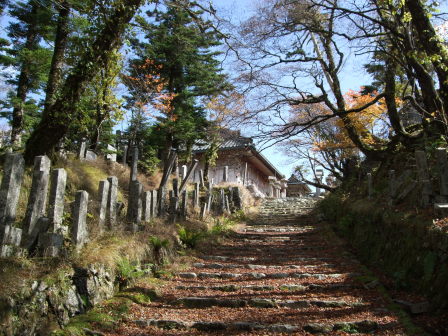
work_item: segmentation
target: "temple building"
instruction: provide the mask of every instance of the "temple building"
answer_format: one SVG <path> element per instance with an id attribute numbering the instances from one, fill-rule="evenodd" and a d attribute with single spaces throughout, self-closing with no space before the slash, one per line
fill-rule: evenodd
<path id="1" fill-rule="evenodd" d="M 286 197 L 287 182 L 282 174 L 256 149 L 252 138 L 241 136 L 239 131 L 222 130 L 221 135 L 222 140 L 220 143 L 218 151 L 218 157 L 215 165 L 209 168 L 208 177 L 210 182 L 217 184 L 224 182 L 242 184 L 246 186 L 252 193 L 255 197 L 273 197 L 275 198 Z M 204 171 L 204 156 L 210 145 L 205 142 L 198 142 L 193 148 L 193 157 L 199 160 L 199 167 L 195 170 L 194 179 L 195 182 L 200 182 L 200 170 Z"/>

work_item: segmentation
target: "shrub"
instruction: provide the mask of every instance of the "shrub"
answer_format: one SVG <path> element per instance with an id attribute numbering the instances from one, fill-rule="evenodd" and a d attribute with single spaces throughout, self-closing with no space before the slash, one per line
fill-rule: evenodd
<path id="1" fill-rule="evenodd" d="M 220 234 L 224 234 L 228 233 L 231 229 L 231 228 L 237 223 L 231 219 L 224 217 L 215 220 L 213 225 L 211 229 L 211 233 L 219 235 Z"/>
<path id="2" fill-rule="evenodd" d="M 139 269 L 138 265 L 133 264 L 130 260 L 126 258 L 121 258 L 117 263 L 117 282 L 118 280 L 120 290 L 126 287 L 135 279 L 144 275 L 144 271 Z"/>
<path id="3" fill-rule="evenodd" d="M 200 239 L 204 236 L 203 232 L 191 230 L 185 227 L 178 225 L 178 232 L 179 238 L 183 245 L 184 245 L 188 248 L 195 248 Z"/>
<path id="4" fill-rule="evenodd" d="M 162 251 L 164 248 L 168 248 L 171 242 L 167 239 L 162 239 L 156 236 L 152 236 L 150 237 L 149 238 L 149 242 L 153 249 L 154 257 L 156 264 L 160 264 L 163 263 Z"/>

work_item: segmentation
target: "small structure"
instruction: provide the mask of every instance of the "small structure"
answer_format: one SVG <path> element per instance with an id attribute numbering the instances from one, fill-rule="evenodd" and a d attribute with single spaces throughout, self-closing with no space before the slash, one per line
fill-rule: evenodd
<path id="1" fill-rule="evenodd" d="M 282 181 L 284 177 L 256 148 L 252 138 L 241 136 L 240 131 L 233 131 L 226 129 L 221 131 L 221 141 L 218 152 L 218 157 L 214 166 L 209 168 L 208 175 L 208 179 L 216 184 L 223 182 L 233 183 L 245 185 L 256 197 L 276 197 L 274 198 L 286 197 L 286 180 Z M 199 164 L 193 176 L 193 182 L 201 182 L 200 172 L 204 170 L 204 155 L 211 145 L 205 142 L 199 142 L 193 148 L 193 157 L 199 160 Z"/>
<path id="2" fill-rule="evenodd" d="M 300 197 L 308 195 L 312 193 L 312 192 L 310 188 L 306 183 L 299 181 L 299 180 L 293 173 L 290 178 L 287 181 L 287 186 L 286 193 L 287 197 Z"/>

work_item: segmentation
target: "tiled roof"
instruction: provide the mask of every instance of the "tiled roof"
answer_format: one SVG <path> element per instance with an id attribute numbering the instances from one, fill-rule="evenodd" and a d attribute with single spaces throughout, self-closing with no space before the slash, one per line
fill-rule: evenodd
<path id="1" fill-rule="evenodd" d="M 296 176 L 292 174 L 290 178 L 289 178 L 287 183 L 290 184 L 303 184 L 303 182 L 300 182 Z"/>
<path id="2" fill-rule="evenodd" d="M 253 138 L 241 136 L 239 131 L 234 131 L 226 129 L 222 129 L 220 133 L 221 137 L 223 140 L 218 150 L 244 149 L 245 148 L 250 149 L 255 156 L 264 163 L 265 166 L 272 171 L 275 175 L 279 177 L 283 177 L 283 176 L 268 159 L 257 150 L 253 142 Z M 193 153 L 198 153 L 205 152 L 210 146 L 210 144 L 204 141 L 199 141 L 195 144 L 194 144 L 192 149 Z"/>
<path id="3" fill-rule="evenodd" d="M 253 141 L 251 138 L 239 136 L 240 137 L 231 138 L 224 140 L 221 144 L 219 148 L 220 149 L 231 149 L 242 148 L 253 145 Z M 197 142 L 193 147 L 193 152 L 198 152 L 205 151 L 210 147 L 209 143 L 205 142 Z"/>

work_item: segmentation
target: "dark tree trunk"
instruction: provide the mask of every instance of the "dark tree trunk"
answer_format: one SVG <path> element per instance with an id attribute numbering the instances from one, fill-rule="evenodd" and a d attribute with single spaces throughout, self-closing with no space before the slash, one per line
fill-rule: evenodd
<path id="1" fill-rule="evenodd" d="M 144 2 L 144 0 L 129 0 L 124 4 L 120 2 L 114 12 L 107 21 L 90 48 L 86 52 L 62 85 L 58 97 L 55 101 L 44 113 L 41 121 L 31 135 L 27 143 L 25 151 L 25 159 L 30 164 L 35 156 L 46 154 L 50 154 L 61 138 L 67 133 L 71 121 L 77 118 L 81 120 L 77 106 L 79 100 L 87 85 L 94 77 L 100 69 L 106 65 L 110 57 L 112 51 L 120 46 L 126 26 L 132 18 L 137 10 Z"/>
<path id="2" fill-rule="evenodd" d="M 428 11 L 425 9 L 426 5 L 422 0 L 406 0 L 406 5 L 412 17 L 412 24 L 415 29 L 421 46 L 430 58 L 437 74 L 440 88 L 439 91 L 440 96 L 443 102 L 443 111 L 440 111 L 445 118 L 448 111 L 448 53 L 442 41 L 440 41 L 430 20 Z"/>
<path id="3" fill-rule="evenodd" d="M 70 8 L 67 1 L 63 1 L 60 5 L 59 13 L 54 46 L 54 50 L 52 58 L 48 81 L 47 82 L 45 104 L 44 102 L 45 109 L 43 110 L 48 111 L 50 107 L 54 102 L 56 92 L 60 84 L 62 76 L 62 68 L 64 61 L 64 56 L 68 39 L 69 31 L 68 27 Z"/>
<path id="4" fill-rule="evenodd" d="M 408 136 L 401 123 L 395 99 L 396 97 L 396 81 L 395 83 L 396 67 L 395 65 L 390 59 L 386 60 L 385 84 L 385 101 L 386 103 L 388 116 L 392 127 L 396 134 L 404 136 Z"/>

